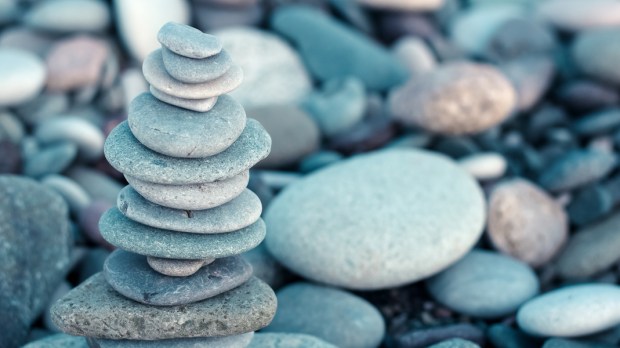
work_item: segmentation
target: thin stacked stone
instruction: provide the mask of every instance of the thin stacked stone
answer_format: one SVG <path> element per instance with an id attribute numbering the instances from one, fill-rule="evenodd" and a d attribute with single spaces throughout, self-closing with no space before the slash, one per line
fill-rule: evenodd
<path id="1" fill-rule="evenodd" d="M 265 238 L 266 226 L 260 217 L 262 208 L 259 198 L 248 189 L 249 168 L 267 156 L 271 145 L 271 138 L 258 122 L 247 118 L 243 107 L 226 93 L 241 85 L 242 70 L 233 63 L 217 38 L 185 25 L 169 23 L 162 27 L 158 35 L 162 48 L 151 53 L 143 63 L 143 74 L 150 85 L 150 91 L 135 98 L 128 108 L 128 119 L 113 130 L 106 141 L 105 154 L 111 165 L 124 174 L 129 184 L 118 195 L 117 206 L 107 211 L 100 219 L 99 226 L 103 237 L 118 248 L 106 260 L 103 272 L 93 276 L 55 304 L 52 310 L 53 321 L 66 333 L 88 337 L 92 347 L 136 347 L 148 344 L 164 347 L 187 347 L 206 344 L 219 347 L 246 347 L 251 340 L 253 332 L 269 324 L 275 313 L 276 305 L 275 295 L 270 287 L 252 275 L 252 267 L 239 255 L 258 245 Z"/>

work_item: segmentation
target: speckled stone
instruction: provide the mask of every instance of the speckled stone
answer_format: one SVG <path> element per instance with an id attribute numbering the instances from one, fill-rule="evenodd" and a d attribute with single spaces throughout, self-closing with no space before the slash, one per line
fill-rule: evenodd
<path id="1" fill-rule="evenodd" d="M 230 92 L 239 86 L 243 79 L 243 73 L 240 67 L 234 65 L 223 75 L 215 79 L 206 82 L 189 84 L 176 80 L 166 71 L 162 56 L 161 49 L 154 51 L 144 60 L 142 68 L 145 79 L 156 88 L 165 93 L 173 96 L 188 99 L 202 99 L 214 97 Z"/>
<path id="2" fill-rule="evenodd" d="M 234 176 L 250 168 L 269 154 L 271 143 L 271 138 L 261 125 L 256 120 L 248 119 L 246 127 L 240 137 L 226 150 L 213 156 L 197 159 L 174 158 L 156 153 L 142 145 L 132 134 L 126 122 L 121 123 L 109 135 L 104 148 L 106 157 L 112 166 L 119 171 L 127 175 L 144 181 L 175 185 L 196 184 L 221 180 Z"/>
<path id="3" fill-rule="evenodd" d="M 250 343 L 247 348 L 337 348 L 337 347 L 320 339 L 310 335 L 294 333 L 276 333 L 263 332 L 255 334 L 253 339 Z"/>
<path id="4" fill-rule="evenodd" d="M 166 70 L 173 78 L 182 82 L 191 83 L 201 83 L 215 79 L 223 75 L 230 69 L 233 64 L 232 57 L 224 50 L 217 54 L 208 58 L 198 59 L 190 58 L 177 54 L 170 50 L 164 47 L 162 50 L 162 58 Z"/>
<path id="5" fill-rule="evenodd" d="M 242 133 L 246 124 L 246 115 L 243 107 L 232 98 L 226 95 L 219 97 L 214 107 L 206 113 L 197 112 L 172 106 L 159 100 L 149 93 L 144 93 L 133 99 L 128 108 L 128 124 L 132 133 L 140 143 L 152 150 L 161 154 L 181 158 L 202 158 L 214 155 L 223 151 L 232 145 Z"/>
<path id="6" fill-rule="evenodd" d="M 185 57 L 199 59 L 210 57 L 219 53 L 222 49 L 222 45 L 219 39 L 215 36 L 204 33 L 197 29 L 187 25 L 172 22 L 168 22 L 160 29 L 157 35 L 158 41 L 165 47 L 175 53 Z"/>
<path id="7" fill-rule="evenodd" d="M 594 150 L 574 150 L 564 154 L 545 168 L 542 172 L 539 178 L 540 185 L 552 192 L 557 192 L 569 190 L 580 187 L 603 178 L 616 166 L 617 160 L 615 154 Z"/>
<path id="8" fill-rule="evenodd" d="M 157 272 L 164 275 L 174 277 L 186 277 L 194 274 L 204 266 L 209 264 L 215 261 L 215 259 L 202 259 L 192 260 L 170 259 L 147 256 L 147 262 L 150 267 Z"/>
<path id="9" fill-rule="evenodd" d="M 189 99 L 181 98 L 169 95 L 157 89 L 150 85 L 149 89 L 152 95 L 156 98 L 165 103 L 186 109 L 198 112 L 206 112 L 212 109 L 216 103 L 218 98 L 216 97 L 201 99 Z"/>
<path id="10" fill-rule="evenodd" d="M 174 185 L 161 184 L 146 182 L 126 175 L 125 177 L 130 185 L 141 195 L 148 200 L 152 202 L 169 208 L 187 210 L 201 210 L 213 208 L 228 202 L 238 196 L 247 186 L 249 179 L 249 171 L 245 171 L 237 175 L 224 180 L 200 184 Z"/>
<path id="11" fill-rule="evenodd" d="M 29 177 L 39 178 L 48 174 L 55 174 L 63 172 L 74 160 L 76 157 L 78 150 L 77 146 L 72 143 L 65 142 L 57 144 L 53 144 L 37 153 L 33 157 L 27 158 L 22 172 Z"/>
<path id="12" fill-rule="evenodd" d="M 52 307 L 52 318 L 58 327 L 69 334 L 109 339 L 154 340 L 178 338 L 225 336 L 255 331 L 267 325 L 273 318 L 276 308 L 276 296 L 266 284 L 254 277 L 240 286 L 210 299 L 187 305 L 163 307 L 145 305 L 126 298 L 116 292 L 105 280 L 103 274 L 99 273 L 77 287 Z"/>
<path id="13" fill-rule="evenodd" d="M 391 112 L 394 117 L 405 125 L 417 126 L 431 132 L 452 135 L 479 133 L 500 123 L 508 117 L 516 106 L 517 96 L 515 90 L 506 77 L 493 66 L 483 64 L 463 62 L 445 64 L 431 72 L 413 78 L 406 84 L 393 90 L 390 94 L 389 103 Z"/>
<path id="14" fill-rule="evenodd" d="M 95 348 L 206 348 L 246 348 L 253 339 L 254 332 L 243 333 L 243 334 L 220 337 L 208 337 L 190 338 L 170 339 L 154 341 L 124 340 L 113 340 L 97 339 L 91 340 Z"/>
<path id="15" fill-rule="evenodd" d="M 257 246 L 265 238 L 266 228 L 265 223 L 260 219 L 255 223 L 242 229 L 232 232 L 220 234 L 197 234 L 163 230 L 140 224 L 129 219 L 122 215 L 118 209 L 114 208 L 109 210 L 101 217 L 100 228 L 102 235 L 107 241 L 122 249 L 143 255 L 166 258 L 183 259 L 195 259 L 218 258 L 240 254 Z"/>
<path id="16" fill-rule="evenodd" d="M 145 256 L 140 255 L 120 250 L 116 250 L 109 256 L 104 265 L 103 272 L 107 282 L 117 291 L 124 296 L 144 304 L 159 306 L 170 306 L 188 304 L 203 300 L 215 296 L 239 286 L 250 278 L 252 274 L 252 267 L 240 257 L 231 257 L 218 259 L 209 265 L 202 268 L 192 275 L 184 277 L 172 277 L 160 274 L 150 267 Z"/>
<path id="17" fill-rule="evenodd" d="M 221 233 L 234 231 L 248 226 L 257 221 L 262 211 L 262 206 L 258 197 L 251 191 L 246 189 L 238 196 L 229 202 L 211 209 L 190 211 L 168 208 L 152 203 L 143 197 L 134 189 L 130 186 L 126 186 L 118 195 L 117 204 L 119 210 L 130 219 L 143 224 L 162 229 L 184 232 L 199 233 Z"/>

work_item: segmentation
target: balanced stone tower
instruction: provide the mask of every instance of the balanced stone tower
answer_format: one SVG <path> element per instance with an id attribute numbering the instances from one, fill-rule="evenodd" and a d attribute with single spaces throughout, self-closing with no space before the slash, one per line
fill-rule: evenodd
<path id="1" fill-rule="evenodd" d="M 98 347 L 246 347 L 252 339 L 253 332 L 269 324 L 276 311 L 276 298 L 270 287 L 252 275 L 252 266 L 238 255 L 255 247 L 265 238 L 266 228 L 260 216 L 262 207 L 258 197 L 247 188 L 250 168 L 269 154 L 271 143 L 269 135 L 257 121 L 247 118 L 243 107 L 226 93 L 239 86 L 242 80 L 242 71 L 232 61 L 217 38 L 185 25 L 169 23 L 162 27 L 158 35 L 162 48 L 151 53 L 143 64 L 143 74 L 150 85 L 150 91 L 135 98 L 128 108 L 128 119 L 113 130 L 106 141 L 104 154 L 112 166 L 124 174 L 129 184 L 119 194 L 117 207 L 110 209 L 101 218 L 99 224 L 103 238 L 119 248 L 106 259 L 103 272 L 93 276 L 56 303 L 51 316 L 58 327 L 69 334 L 89 337 L 90 346 Z"/>

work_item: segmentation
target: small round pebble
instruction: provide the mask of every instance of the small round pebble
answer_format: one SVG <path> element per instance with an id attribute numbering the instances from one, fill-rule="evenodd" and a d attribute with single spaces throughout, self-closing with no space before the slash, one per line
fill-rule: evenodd
<path id="1" fill-rule="evenodd" d="M 500 153 L 479 153 L 459 159 L 459 165 L 474 177 L 479 180 L 489 180 L 501 178 L 505 173 L 507 168 L 507 161 Z"/>
<path id="2" fill-rule="evenodd" d="M 218 98 L 216 97 L 201 99 L 189 99 L 181 98 L 169 95 L 157 89 L 150 85 L 149 89 L 152 95 L 156 98 L 165 103 L 193 111 L 200 112 L 206 112 L 212 109 L 216 103 Z"/>
<path id="3" fill-rule="evenodd" d="M 577 68 L 586 75 L 598 80 L 617 86 L 620 86 L 620 73 L 616 67 L 615 63 L 620 59 L 620 42 L 616 39 L 620 34 L 620 29 L 616 27 L 587 30 L 579 34 L 573 42 L 571 49 L 571 55 Z M 620 7 L 620 3 L 616 6 Z M 618 14 L 620 17 L 620 10 Z"/>
<path id="4" fill-rule="evenodd" d="M 282 332 L 310 334 L 342 348 L 375 348 L 379 346 L 385 332 L 385 325 L 382 317 L 378 310 L 361 298 L 342 290 L 309 283 L 300 282 L 289 285 L 277 292 L 278 310 L 272 322 L 263 332 Z"/>
<path id="5" fill-rule="evenodd" d="M 517 322 L 520 328 L 530 335 L 539 336 L 572 337 L 581 336 L 600 332 L 620 324 L 620 288 L 614 285 L 602 284 L 582 284 L 560 288 L 534 298 L 523 305 L 517 313 Z"/>
<path id="6" fill-rule="evenodd" d="M 106 2 L 99 0 L 56 0 L 52 1 L 42 1 L 34 4 L 25 15 L 23 20 L 26 25 L 39 30 L 62 34 L 77 32 L 97 32 L 105 30 L 110 24 L 111 20 L 110 8 Z"/>
<path id="7" fill-rule="evenodd" d="M 190 58 L 201 59 L 213 56 L 219 53 L 222 49 L 222 45 L 219 39 L 215 36 L 204 33 L 197 29 L 187 25 L 173 22 L 169 22 L 162 26 L 157 35 L 158 41 L 165 47 L 171 51 L 179 55 Z"/>
<path id="8" fill-rule="evenodd" d="M 39 94 L 44 85 L 46 78 L 46 69 L 40 58 L 29 52 L 18 49 L 0 47 L 0 107 L 7 106 L 12 106 L 23 103 L 32 99 Z"/>
<path id="9" fill-rule="evenodd" d="M 393 90 L 390 94 L 389 103 L 392 114 L 399 121 L 406 125 L 420 127 L 431 132 L 452 135 L 479 133 L 500 123 L 508 117 L 516 106 L 517 96 L 513 86 L 502 73 L 492 66 L 484 64 L 464 62 L 445 64 L 433 71 L 423 75 L 413 78 L 406 84 Z"/>
<path id="10" fill-rule="evenodd" d="M 592 185 L 579 190 L 575 194 L 572 198 L 567 208 L 567 211 L 571 221 L 576 225 L 581 226 L 595 222 L 604 216 L 612 210 L 614 206 L 613 198 L 610 193 L 601 185 Z"/>
<path id="11" fill-rule="evenodd" d="M 170 259 L 147 256 L 147 262 L 150 267 L 157 272 L 164 275 L 174 277 L 187 277 L 194 274 L 204 266 L 215 261 L 215 259 L 202 259 L 192 260 Z"/>
<path id="12" fill-rule="evenodd" d="M 616 129 L 620 128 L 620 108 L 609 108 L 607 109 L 601 110 L 584 116 L 574 122 L 572 126 L 573 130 L 579 135 L 584 136 L 594 136 L 609 133 Z"/>
<path id="13" fill-rule="evenodd" d="M 35 130 L 34 134 L 38 141 L 43 144 L 47 144 L 61 141 L 65 141 L 75 143 L 78 147 L 78 153 L 80 157 L 89 161 L 93 161 L 99 159 L 103 153 L 104 137 L 102 131 L 90 122 L 79 116 L 64 116 L 53 118 L 38 125 Z"/>
<path id="14" fill-rule="evenodd" d="M 23 170 L 25 175 L 32 177 L 37 178 L 50 174 L 57 174 L 62 172 L 73 162 L 76 157 L 78 150 L 76 144 L 64 142 L 64 143 L 53 144 L 37 153 L 33 156 L 27 158 Z"/>
<path id="15" fill-rule="evenodd" d="M 167 72 L 175 79 L 187 83 L 199 83 L 209 81 L 220 77 L 230 69 L 233 63 L 231 57 L 225 50 L 213 56 L 207 58 L 199 59 L 190 58 L 179 55 L 164 47 L 162 53 L 163 62 Z"/>
<path id="16" fill-rule="evenodd" d="M 617 160 L 615 155 L 611 153 L 593 150 L 573 150 L 563 154 L 560 158 L 553 162 L 544 169 L 539 178 L 539 183 L 546 189 L 552 192 L 558 192 L 565 191 L 580 187 L 598 180 L 606 176 L 616 166 Z"/>
<path id="17" fill-rule="evenodd" d="M 538 278 L 531 268 L 524 263 L 503 255 L 487 251 L 475 249 L 448 269 L 431 278 L 426 282 L 429 293 L 438 301 L 449 308 L 463 314 L 478 318 L 497 318 L 506 316 L 516 311 L 520 305 L 537 294 L 539 290 Z"/>
<path id="18" fill-rule="evenodd" d="M 311 335 L 291 333 L 279 333 L 261 332 L 255 334 L 253 339 L 247 347 L 248 348 L 335 348 L 337 347 Z"/>

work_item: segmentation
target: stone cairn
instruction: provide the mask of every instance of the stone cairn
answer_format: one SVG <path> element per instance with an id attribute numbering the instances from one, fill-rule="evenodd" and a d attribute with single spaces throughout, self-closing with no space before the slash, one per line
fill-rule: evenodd
<path id="1" fill-rule="evenodd" d="M 253 332 L 268 325 L 276 311 L 276 298 L 270 287 L 252 275 L 252 267 L 239 254 L 256 247 L 265 237 L 266 227 L 260 216 L 262 208 L 258 197 L 247 188 L 250 168 L 269 154 L 271 138 L 258 122 L 247 118 L 243 107 L 226 93 L 238 87 L 242 80 L 242 71 L 232 61 L 217 38 L 185 25 L 167 23 L 157 34 L 162 47 L 151 53 L 143 64 L 143 74 L 151 86 L 150 92 L 137 96 L 128 107 L 128 119 L 113 130 L 106 141 L 104 154 L 112 166 L 124 174 L 129 184 L 118 196 L 118 204 L 101 217 L 99 224 L 103 238 L 119 248 L 106 259 L 103 272 L 93 276 L 56 303 L 52 310 L 53 321 L 66 333 L 88 337 L 92 347 L 212 347 L 246 347 L 252 339 Z"/>

